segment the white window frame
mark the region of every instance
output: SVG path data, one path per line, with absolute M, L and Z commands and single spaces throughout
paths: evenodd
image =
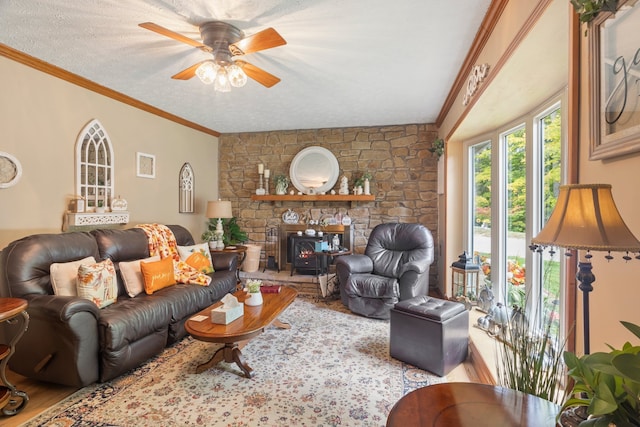
M 493 191 L 491 205 L 491 263 L 491 276 L 493 291 L 496 301 L 506 302 L 506 286 L 499 286 L 500 283 L 506 284 L 506 230 L 506 186 L 506 171 L 505 167 L 506 155 L 503 137 L 521 126 L 525 126 L 527 166 L 526 176 L 527 182 L 527 206 L 539 206 L 540 209 L 527 209 L 525 237 L 528 243 L 541 229 L 542 206 L 539 196 L 543 179 L 537 171 L 542 167 L 541 147 L 534 143 L 540 136 L 539 121 L 556 108 L 561 107 L 562 130 L 561 135 L 562 165 L 561 184 L 567 183 L 567 158 L 568 146 L 566 138 L 566 127 L 568 122 L 566 118 L 566 92 L 562 91 L 535 108 L 529 113 L 494 130 L 470 139 L 463 143 L 463 164 L 467 165 L 463 172 L 463 179 L 466 184 L 463 200 L 463 219 L 466 225 L 463 230 L 464 246 L 470 254 L 474 250 L 472 238 L 474 213 L 470 211 L 474 203 L 472 199 L 474 192 L 471 173 L 473 162 L 471 155 L 473 146 L 487 142 L 491 144 L 492 167 L 491 182 Z M 528 301 L 539 301 L 540 289 L 533 289 L 533 283 L 539 283 L 537 275 L 528 273 L 532 271 L 539 271 L 539 267 L 529 268 L 539 263 L 539 257 L 527 249 L 524 262 L 527 268 L 525 287 L 527 294 L 531 296 Z M 560 293 L 561 331 L 566 335 L 565 314 L 567 308 L 566 291 L 561 284 Z M 560 262 L 561 275 L 560 284 L 564 283 L 564 263 Z M 529 312 L 534 307 L 526 307 Z

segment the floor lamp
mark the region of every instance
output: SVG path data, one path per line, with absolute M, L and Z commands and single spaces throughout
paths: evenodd
M 542 251 L 546 246 L 559 247 L 567 249 L 588 251 L 584 256 L 585 261 L 579 261 L 576 277 L 579 283 L 579 288 L 583 293 L 584 354 L 590 354 L 589 329 L 589 294 L 593 289 L 592 284 L 595 280 L 592 268 L 590 251 L 607 251 L 606 259 L 612 259 L 610 252 L 626 252 L 622 259 L 631 260 L 631 252 L 640 252 L 640 243 L 625 224 L 617 209 L 611 193 L 611 184 L 577 184 L 561 186 L 555 208 L 546 224 L 537 236 L 532 239 L 532 249 Z
M 218 200 L 216 201 L 209 201 L 207 204 L 207 209 L 206 214 L 208 218 L 213 219 L 217 219 L 216 229 L 215 234 L 217 243 L 216 248 L 220 250 L 224 249 L 224 245 L 223 238 L 224 233 L 222 221 L 222 218 L 233 218 L 232 212 L 231 201 L 226 201 Z

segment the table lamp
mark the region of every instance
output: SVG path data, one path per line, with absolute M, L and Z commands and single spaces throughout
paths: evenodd
M 555 208 L 546 224 L 537 236 L 532 239 L 531 249 L 541 252 L 546 246 L 559 247 L 574 250 L 586 250 L 585 261 L 579 262 L 576 277 L 579 283 L 579 288 L 583 293 L 584 354 L 590 353 L 589 331 L 589 294 L 593 289 L 592 284 L 595 280 L 592 270 L 590 251 L 607 251 L 606 259 L 613 259 L 610 252 L 626 252 L 622 259 L 631 260 L 630 252 L 640 252 L 640 243 L 627 227 L 617 209 L 611 193 L 611 184 L 575 184 L 561 186 Z M 640 259 L 640 254 L 636 258 Z
M 224 249 L 223 237 L 224 233 L 222 221 L 222 218 L 233 218 L 232 212 L 231 201 L 226 201 L 218 200 L 216 201 L 208 201 L 207 206 L 206 216 L 211 219 L 217 218 L 216 230 L 215 232 L 217 245 L 216 246 L 217 249 Z

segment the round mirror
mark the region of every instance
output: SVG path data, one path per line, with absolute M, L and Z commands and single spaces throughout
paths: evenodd
M 290 177 L 292 183 L 298 191 L 308 194 L 317 194 L 327 192 L 334 186 L 337 181 L 339 173 L 339 166 L 336 157 L 328 150 L 322 147 L 316 146 L 311 146 L 300 151 L 294 158 L 290 167 Z

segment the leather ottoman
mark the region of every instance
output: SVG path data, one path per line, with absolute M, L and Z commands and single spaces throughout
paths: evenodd
M 431 372 L 439 376 L 444 376 L 466 359 L 468 351 L 469 325 L 469 315 L 463 304 L 456 302 L 434 298 L 427 296 L 419 296 L 396 303 L 390 314 L 390 355 L 394 358 Z

